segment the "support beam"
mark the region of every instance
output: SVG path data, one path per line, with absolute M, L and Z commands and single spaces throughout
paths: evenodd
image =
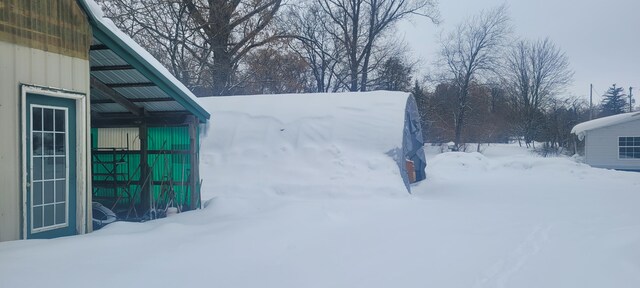
M 156 84 L 152 82 L 140 82 L 138 83 L 120 83 L 106 84 L 108 87 L 113 88 L 128 88 L 147 87 L 151 87 L 156 86 Z
M 144 117 L 132 115 L 131 113 L 118 112 L 110 113 L 102 113 L 92 112 L 91 126 L 97 128 L 120 127 L 130 127 L 138 125 L 144 121 L 150 126 L 167 126 L 165 125 L 177 126 L 187 124 L 186 116 L 191 115 L 187 112 L 151 112 L 145 111 L 145 116 Z
M 126 109 L 132 113 L 137 116 L 144 116 L 143 109 L 139 107 L 116 91 L 93 76 L 91 76 L 90 83 L 91 87 L 95 89 L 99 90 L 103 92 L 110 98 L 117 103 L 121 105 Z
M 163 102 L 176 101 L 172 98 L 168 98 L 164 97 L 165 98 L 150 98 L 132 99 L 128 100 L 133 103 L 140 103 L 159 102 Z M 92 100 L 91 103 L 94 104 L 102 104 L 115 103 L 115 101 L 108 99 L 101 99 L 97 100 Z
M 141 189 L 141 208 L 140 210 L 144 213 L 151 208 L 151 182 L 154 179 L 151 179 L 152 175 L 150 175 L 151 171 L 148 161 L 148 126 L 144 121 L 139 127 L 140 151 L 140 181 L 143 183 Z
M 105 44 L 94 44 L 96 45 L 91 45 L 90 48 L 91 51 L 102 50 L 109 50 L 109 46 L 108 48 Z
M 193 116 L 188 116 L 187 119 L 189 126 L 188 130 L 189 132 L 189 152 L 191 171 L 189 175 L 189 189 L 191 193 L 190 196 L 190 209 L 193 210 L 200 208 L 201 204 L 200 191 L 199 159 L 198 154 L 199 156 L 198 129 L 198 125 L 199 123 L 197 117 Z
M 90 67 L 90 71 L 92 72 L 97 71 L 115 71 L 126 70 L 130 70 L 134 69 L 133 66 L 129 65 L 116 65 L 112 66 L 96 66 Z

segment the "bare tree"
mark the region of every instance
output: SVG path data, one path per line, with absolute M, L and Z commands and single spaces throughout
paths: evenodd
M 438 14 L 436 7 L 436 1 L 432 0 L 317 0 L 322 10 L 337 27 L 336 31 L 330 31 L 333 37 L 338 40 L 340 45 L 345 48 L 347 66 L 349 70 L 348 87 L 350 91 L 366 91 L 372 56 L 377 43 L 384 32 L 400 20 L 411 15 L 425 16 L 437 24 Z
M 506 56 L 506 70 L 504 74 L 508 87 L 515 98 L 520 117 L 519 122 L 519 131 L 524 137 L 527 144 L 534 140 L 544 119 L 542 110 L 552 97 L 561 93 L 572 80 L 573 74 L 569 67 L 567 56 L 547 38 L 539 41 L 528 41 L 522 40 L 516 43 Z
M 308 63 L 316 85 L 315 91 L 322 92 L 337 91 L 346 76 L 341 72 L 344 53 L 344 49 L 332 35 L 335 35 L 337 26 L 329 20 L 328 16 L 323 12 L 318 3 L 314 1 L 307 6 L 305 2 L 295 6 L 290 6 L 287 26 L 289 31 L 295 36 L 294 41 L 290 41 L 290 49 L 299 54 Z
M 244 62 L 242 71 L 240 73 L 244 74 L 244 80 L 235 94 L 268 94 L 291 93 L 299 93 L 310 92 L 310 79 L 309 67 L 304 59 L 294 52 L 287 49 L 281 49 L 285 44 L 278 45 L 267 45 L 248 54 Z
M 212 94 L 217 95 L 228 94 L 236 83 L 233 83 L 233 76 L 242 58 L 253 49 L 264 45 L 274 40 L 282 37 L 282 35 L 266 30 L 267 26 L 271 23 L 282 4 L 282 0 L 182 0 L 196 26 L 203 34 L 205 43 L 209 46 L 213 54 L 213 63 L 211 63 L 212 81 Z
M 490 10 L 484 10 L 479 14 L 474 16 L 459 24 L 456 29 L 441 39 L 440 63 L 446 68 L 446 77 L 458 88 L 457 107 L 454 113 L 455 135 L 454 143 L 458 148 L 461 144 L 461 136 L 465 122 L 465 117 L 468 110 L 468 98 L 470 85 L 473 81 L 477 81 L 483 72 L 494 71 L 499 67 L 499 58 L 506 40 L 511 31 L 510 22 L 505 4 Z
M 102 0 L 100 1 L 107 17 L 111 18 L 117 26 L 150 52 L 155 57 L 174 75 L 188 87 L 193 88 L 205 85 L 207 81 L 206 62 L 200 60 L 209 58 L 212 52 L 204 46 L 200 33 L 189 19 L 186 7 L 180 0 L 150 0 L 142 2 L 135 0 Z
M 237 83 L 234 78 L 241 61 L 249 52 L 274 40 L 284 37 L 283 33 L 274 29 L 268 29 L 282 5 L 282 0 L 148 0 L 144 1 L 128 0 L 100 0 L 107 11 L 107 16 L 114 19 L 117 25 L 163 62 L 181 80 L 191 87 L 198 86 L 205 86 L 204 93 L 217 95 L 228 94 Z M 168 54 L 170 60 L 165 59 Z

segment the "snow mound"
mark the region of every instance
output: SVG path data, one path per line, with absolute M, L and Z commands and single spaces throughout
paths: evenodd
M 201 98 L 200 103 L 214 115 L 204 134 L 201 146 L 202 177 L 206 179 L 203 188 L 203 199 L 230 193 L 238 195 L 262 193 L 296 197 L 358 197 L 378 195 L 405 195 L 406 191 L 398 166 L 393 157 L 395 152 L 402 144 L 405 110 L 409 93 L 377 91 L 364 93 L 296 94 L 219 97 Z
M 201 150 L 212 158 L 201 167 L 211 173 L 203 176 L 210 189 L 219 189 L 204 209 L 144 223 L 115 223 L 91 234 L 47 240 L 0 242 L 0 287 L 91 287 L 369 287 L 609 287 L 640 288 L 640 178 L 637 173 L 598 169 L 576 163 L 567 157 L 541 158 L 516 145 L 490 145 L 483 155 L 476 153 L 431 153 L 427 180 L 415 185 L 410 196 L 393 177 L 361 182 L 322 181 L 328 175 L 345 176 L 326 172 L 341 166 L 331 161 L 343 158 L 343 164 L 377 158 L 378 148 L 355 149 L 330 135 L 325 139 L 336 139 L 336 148 L 321 141 L 292 144 L 290 137 L 265 135 L 271 143 L 290 145 L 286 152 L 260 143 L 228 145 L 239 154 L 231 155 L 204 145 Z M 386 160 L 382 158 L 351 173 L 383 177 Z M 354 195 L 349 190 L 358 190 L 369 197 L 345 197 L 321 193 L 329 189 L 340 194 L 339 187 L 345 188 L 342 194 Z M 209 133 L 202 142 L 225 145 L 209 137 L 234 135 Z M 271 117 L 265 124 L 298 122 L 293 118 L 283 122 L 281 117 Z M 241 156 L 248 150 L 268 158 Z M 302 147 L 313 147 L 319 154 L 310 156 Z M 286 165 L 302 163 L 309 167 L 285 169 Z M 315 193 L 314 197 L 302 196 L 296 189 Z M 25 275 L 44 275 L 25 280 Z M 364 175 L 349 175 L 361 180 Z M 214 124 L 208 132 L 217 132 Z M 376 189 L 377 198 L 368 189 Z M 285 187 L 289 182 L 299 187 Z

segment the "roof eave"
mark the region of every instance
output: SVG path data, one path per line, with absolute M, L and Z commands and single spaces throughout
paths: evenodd
M 160 88 L 198 118 L 201 123 L 205 123 L 210 117 L 209 113 L 180 89 L 165 75 L 161 73 L 121 39 L 100 21 L 93 14 L 85 1 L 78 1 L 88 16 L 89 22 L 91 25 L 94 37 L 107 46 Z

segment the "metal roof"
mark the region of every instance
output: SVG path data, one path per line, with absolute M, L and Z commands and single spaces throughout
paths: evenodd
M 154 58 L 127 36 L 105 19 L 85 1 L 78 1 L 87 13 L 93 32 L 93 40 L 90 49 L 89 58 L 91 73 L 91 110 L 95 118 L 107 117 L 115 115 L 122 118 L 128 114 L 142 118 L 152 115 L 159 119 L 165 115 L 192 115 L 198 118 L 200 122 L 206 122 L 211 115 L 196 102 L 194 95 L 177 80 Z

